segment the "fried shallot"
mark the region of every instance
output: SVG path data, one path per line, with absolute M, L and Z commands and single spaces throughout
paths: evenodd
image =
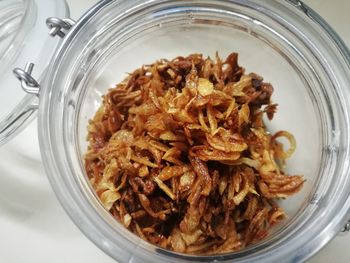
M 89 144 L 85 159 L 85 169 L 92 185 L 105 208 L 128 229 L 147 241 L 160 247 L 178 252 L 206 255 L 237 251 L 266 237 L 270 228 L 285 218 L 284 210 L 274 201 L 298 193 L 304 182 L 302 175 L 288 175 L 283 172 L 285 161 L 295 152 L 296 143 L 293 135 L 286 131 L 269 134 L 263 120 L 272 119 L 277 110 L 277 104 L 272 103 L 271 98 L 274 88 L 256 73 L 245 74 L 245 69 L 238 65 L 238 53 L 232 53 L 223 61 L 217 54 L 215 59 L 205 58 L 200 54 L 193 54 L 186 57 L 177 57 L 171 60 L 162 59 L 137 69 L 104 95 L 102 104 L 89 124 L 87 137 Z M 289 142 L 289 150 L 277 140 L 284 136 Z

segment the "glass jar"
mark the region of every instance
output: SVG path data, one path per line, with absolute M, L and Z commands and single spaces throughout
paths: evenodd
M 92 7 L 69 31 L 61 43 L 40 83 L 38 123 L 39 137 L 42 159 L 48 176 L 54 190 L 66 211 L 81 230 L 98 246 L 119 262 L 164 262 L 211 261 L 218 260 L 226 262 L 299 262 L 311 257 L 339 232 L 349 218 L 350 197 L 349 156 L 350 145 L 349 126 L 350 105 L 348 100 L 350 83 L 350 52 L 333 30 L 315 13 L 299 1 L 257 0 L 244 1 L 240 0 L 220 1 L 216 0 L 190 1 L 150 0 L 112 1 L 104 0 Z M 102 206 L 90 185 L 84 171 L 83 158 L 87 145 L 85 140 L 88 122 L 101 103 L 101 97 L 112 84 L 120 82 L 129 71 L 160 58 L 167 58 L 194 53 L 214 56 L 217 50 L 222 57 L 233 51 L 240 53 L 239 62 L 250 72 L 256 72 L 274 85 L 273 100 L 279 104 L 278 111 L 273 121 L 268 123 L 268 129 L 273 132 L 282 128 L 291 132 L 297 140 L 297 151 L 287 164 L 287 171 L 292 174 L 303 174 L 307 182 L 300 193 L 279 203 L 287 211 L 288 219 L 272 230 L 266 239 L 241 251 L 215 256 L 197 256 L 171 252 L 152 245 L 142 240 L 123 227 Z

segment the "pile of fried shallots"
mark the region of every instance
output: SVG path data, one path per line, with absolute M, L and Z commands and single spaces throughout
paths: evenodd
M 271 120 L 278 106 L 270 101 L 274 88 L 255 73 L 245 74 L 245 70 L 237 63 L 238 53 L 232 53 L 225 60 L 204 58 L 200 53 L 168 60 L 162 59 L 150 65 L 145 65 L 135 71 L 109 91 L 103 98 L 103 103 L 88 126 L 88 150 L 85 156 L 86 171 L 93 187 L 106 209 L 127 228 L 145 240 L 160 247 L 178 252 L 207 255 L 239 250 L 267 236 L 269 228 L 283 219 L 285 214 L 275 201 L 280 198 L 285 198 L 299 191 L 305 181 L 300 175 L 287 175 L 281 170 L 287 158 L 294 152 L 296 145 L 294 137 L 284 130 L 272 135 L 266 130 L 263 119 L 264 115 Z M 287 151 L 277 139 L 285 136 L 290 145 Z

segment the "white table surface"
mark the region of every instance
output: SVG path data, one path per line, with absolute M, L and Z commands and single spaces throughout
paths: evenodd
M 63 262 L 106 263 L 115 262 L 86 238 L 70 220 L 56 199 L 45 175 L 40 159 L 36 129 L 36 120 L 29 127 L 8 144 L 0 148 L 0 263 L 59 263 Z M 304 1 L 322 15 L 341 36 L 350 47 L 349 13 L 350 0 L 306 0 Z M 350 262 L 350 234 L 345 236 L 337 237 L 313 258 L 308 262 L 317 263 L 324 263 L 328 262 L 343 263 Z M 68 0 L 71 11 L 72 18 L 76 19 L 96 1 L 92 0 Z

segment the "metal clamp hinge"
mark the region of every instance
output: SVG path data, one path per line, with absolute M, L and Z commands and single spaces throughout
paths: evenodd
M 342 232 L 349 232 L 350 230 L 350 220 L 348 220 L 348 221 L 345 225 L 341 231 Z
M 66 35 L 66 32 L 70 30 L 70 29 L 76 22 L 73 20 L 69 18 L 63 18 L 49 17 L 48 19 L 47 17 L 46 23 L 49 29 L 50 29 L 49 34 L 49 35 L 54 37 L 57 35 L 62 38 Z
M 308 11 L 308 9 L 302 1 L 298 0 L 287 0 L 291 3 L 296 7 L 298 8 L 306 14 L 308 14 L 309 9 Z
M 34 65 L 33 63 L 27 63 L 24 70 L 20 68 L 15 68 L 13 71 L 14 75 L 19 79 L 21 83 L 22 89 L 28 93 L 38 95 L 40 90 L 40 86 L 36 79 L 32 77 L 32 73 Z

